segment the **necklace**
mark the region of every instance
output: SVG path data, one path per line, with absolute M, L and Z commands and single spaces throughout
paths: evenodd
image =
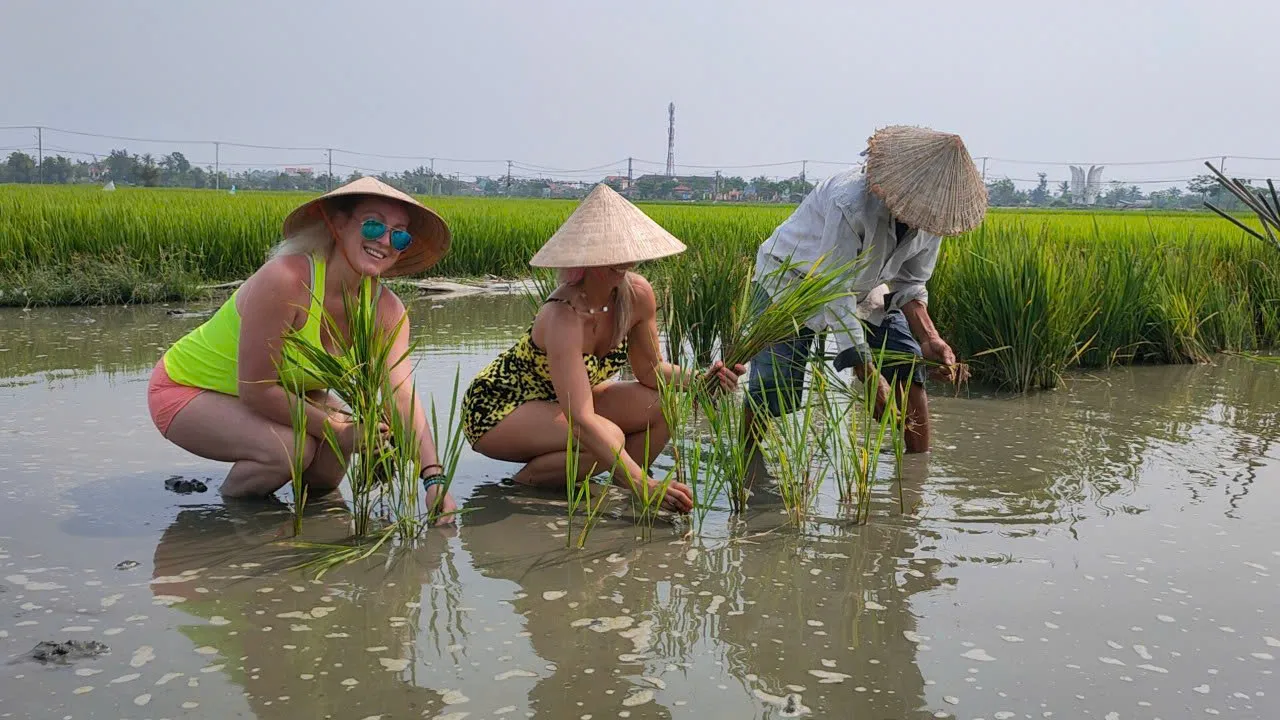
M 586 313 L 589 315 L 593 315 L 597 313 L 597 312 L 602 313 L 608 312 L 609 306 L 606 304 L 597 309 L 591 308 L 586 308 Z M 616 293 L 616 289 L 610 293 L 611 298 Z M 582 298 L 585 300 L 585 293 Z

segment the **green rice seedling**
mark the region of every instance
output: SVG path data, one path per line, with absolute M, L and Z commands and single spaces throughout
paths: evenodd
M 784 289 L 761 311 L 755 313 L 752 301 L 752 284 L 744 283 L 739 289 L 739 298 L 735 305 L 732 331 L 722 350 L 725 364 L 730 367 L 747 362 L 769 346 L 797 334 L 804 323 L 831 303 L 852 293 L 847 290 L 849 274 L 865 261 L 859 260 L 839 265 L 827 266 L 824 259 L 819 259 Z M 774 273 L 779 276 L 794 270 L 788 263 Z M 766 282 L 772 283 L 778 278 L 767 278 Z
M 380 486 L 384 521 L 395 526 L 400 542 L 409 543 L 416 539 L 426 526 L 420 507 L 420 488 L 418 480 L 421 474 L 422 466 L 419 450 L 420 443 L 414 419 L 418 410 L 416 392 L 411 399 L 408 415 L 393 410 L 385 415 L 389 433 L 389 442 L 379 447 L 373 461 L 377 466 L 377 475 L 382 481 Z M 395 397 L 388 377 L 383 392 L 383 397 Z M 433 520 L 436 513 L 428 512 L 428 521 Z M 443 498 L 443 491 L 436 498 Z
M 708 466 L 704 459 L 704 445 L 698 425 L 699 410 L 704 401 L 702 388 L 698 383 L 683 390 L 659 377 L 659 390 L 662 412 L 670 434 L 671 455 L 673 463 L 670 475 L 690 488 L 694 500 L 693 521 L 694 534 L 701 534 L 707 515 L 724 488 L 727 481 L 726 474 L 708 472 Z
M 829 466 L 822 459 L 822 441 L 815 441 L 820 421 L 820 408 L 827 393 L 821 366 L 826 363 L 819 357 L 814 365 L 809 391 L 799 408 L 768 423 L 761 446 L 766 461 L 774 466 L 778 489 L 791 523 L 798 526 L 806 520 L 823 483 Z
M 631 498 L 635 522 L 642 528 L 642 537 L 648 539 L 651 535 L 653 523 L 660 514 L 661 507 L 671 483 L 675 477 L 675 473 L 669 472 L 657 486 L 651 486 L 646 477 L 632 479 L 624 466 L 623 469 L 629 485 L 633 490 Z M 646 427 L 643 457 L 648 458 L 650 454 L 650 430 Z M 615 458 L 615 474 L 620 464 Z M 642 468 L 646 473 L 648 468 Z
M 704 474 L 709 478 L 705 495 L 708 504 L 722 489 L 727 491 L 731 513 L 742 514 L 747 510 L 750 491 L 747 483 L 750 458 L 745 440 L 745 418 L 742 404 L 732 396 L 724 394 L 714 395 L 703 393 L 701 403 L 702 412 L 709 430 L 709 452 L 704 456 L 707 468 Z M 749 396 L 745 402 L 751 402 Z
M 390 414 L 397 413 L 390 380 L 390 368 L 408 360 L 414 344 L 400 357 L 392 358 L 393 341 L 404 321 L 389 331 L 379 328 L 372 280 L 365 278 L 356 294 L 343 293 L 349 337 L 344 338 L 333 317 L 326 312 L 322 319 L 339 352 L 330 354 L 323 346 L 313 343 L 297 332 L 286 333 L 285 352 L 295 353 L 308 362 L 305 366 L 314 379 L 332 391 L 347 405 L 360 433 L 347 469 L 352 491 L 354 531 L 359 538 L 368 533 L 378 491 L 394 479 L 389 474 L 397 464 L 393 459 L 398 445 L 403 453 L 417 454 L 417 442 L 410 432 L 413 427 L 413 417 L 393 421 Z M 392 448 L 385 447 L 382 430 L 384 426 L 392 429 Z M 336 438 L 330 431 L 327 436 L 332 449 L 341 457 Z M 395 483 L 417 483 L 415 476 L 394 478 Z
M 977 366 L 989 376 L 1019 392 L 1056 387 L 1064 371 L 1075 365 L 1094 340 L 1083 335 L 1098 311 L 1098 300 L 1089 283 L 1080 282 L 1084 267 L 1082 255 L 1070 254 L 1054 257 L 1042 252 L 1035 242 L 1024 242 L 1019 234 L 1009 233 L 999 241 L 989 244 L 981 255 L 975 252 L 960 255 L 948 269 L 972 275 L 963 297 L 951 299 L 961 306 L 946 319 L 955 325 L 953 335 L 958 353 L 964 357 L 999 347 L 1008 347 Z M 1043 233 L 1037 242 L 1049 242 Z
M 306 414 L 307 398 L 300 388 L 294 388 L 288 392 L 290 403 L 290 409 L 292 436 L 293 441 L 290 466 L 291 489 L 293 498 L 293 533 L 295 537 L 301 535 L 308 488 L 304 480 L 305 468 L 303 462 L 308 439 Z
M 683 356 L 684 344 L 688 343 L 694 363 L 705 366 L 711 363 L 716 348 L 724 345 L 734 330 L 736 302 L 742 297 L 751 280 L 751 265 L 733 254 L 710 248 L 704 248 L 684 253 L 681 262 L 670 264 L 660 283 L 664 296 L 663 307 L 669 357 L 678 364 Z
M 434 446 L 438 454 L 444 480 L 437 493 L 436 500 L 428 510 L 428 522 L 433 523 L 441 518 L 441 505 L 445 496 L 449 492 L 456 475 L 465 445 L 465 439 L 459 401 L 460 375 L 460 366 L 456 366 L 447 418 L 442 422 L 438 412 L 434 394 L 431 399 L 430 412 L 430 423 Z M 419 477 L 416 471 L 412 477 Z
M 906 414 L 898 412 L 893 392 L 888 397 L 878 419 L 876 415 L 878 386 L 874 382 L 844 381 L 839 375 L 820 366 L 826 373 L 819 393 L 831 396 L 823 402 L 828 418 L 821 444 L 829 464 L 835 469 L 840 498 L 852 511 L 855 523 L 864 524 L 869 517 L 871 490 L 878 476 L 881 453 L 886 437 L 900 430 Z M 882 349 L 873 366 L 878 377 L 887 360 L 897 355 Z
M 599 521 L 610 492 L 607 487 L 597 488 L 599 495 L 593 500 L 592 495 L 593 477 L 597 468 L 593 467 L 584 473 L 581 468 L 581 444 L 574 431 L 571 412 L 566 411 L 567 432 L 566 447 L 566 465 L 567 513 L 566 547 L 573 547 L 573 522 L 581 508 L 583 515 L 583 522 L 578 534 L 576 542 L 578 548 L 583 549 L 591 531 Z M 611 474 L 617 470 L 616 462 Z

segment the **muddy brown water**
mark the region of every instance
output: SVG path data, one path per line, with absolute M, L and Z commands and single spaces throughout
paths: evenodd
M 1280 597 L 1280 479 L 1280 371 L 1227 358 L 1212 366 L 1127 369 L 1074 378 L 1060 391 L 1019 398 L 979 394 L 933 397 L 936 452 L 908 462 L 902 487 L 908 513 L 899 513 L 897 486 L 880 485 L 870 525 L 851 527 L 824 500 L 821 520 L 804 532 L 783 526 L 778 504 L 765 495 L 741 523 L 713 513 L 705 540 L 683 542 L 678 528 L 662 523 L 643 541 L 623 513 L 602 522 L 582 550 L 565 550 L 562 495 L 511 490 L 497 482 L 515 468 L 467 454 L 455 492 L 472 511 L 454 531 L 432 531 L 418 549 L 337 569 L 321 579 L 291 568 L 308 554 L 291 545 L 286 503 L 227 504 L 216 493 L 226 466 L 197 459 L 163 442 L 147 417 L 144 390 L 158 351 L 198 321 L 153 308 L 0 311 L 0 715 L 6 718 L 685 718 L 818 717 L 845 718 L 1279 718 Z M 524 329 L 530 313 L 519 298 L 475 297 L 411 305 L 415 332 L 423 342 L 418 386 L 447 400 L 456 366 L 465 380 Z M 111 647 L 107 655 L 48 666 L 22 659 L 39 641 L 97 640 Z M 305 538 L 336 541 L 347 532 L 340 498 L 309 507 Z M 162 489 L 171 475 L 211 480 L 208 493 L 177 496 Z

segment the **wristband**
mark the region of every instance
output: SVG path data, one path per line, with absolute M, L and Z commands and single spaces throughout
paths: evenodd
M 435 485 L 443 486 L 446 482 L 446 477 L 442 474 L 436 473 L 422 478 L 424 491 Z

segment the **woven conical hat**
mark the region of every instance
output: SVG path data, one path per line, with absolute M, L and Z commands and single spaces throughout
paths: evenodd
M 638 208 L 605 184 L 598 184 L 530 261 L 531 266 L 553 268 L 599 267 L 635 263 L 673 255 L 684 251 L 687 247 Z
M 408 230 L 414 239 L 400 255 L 395 264 L 382 276 L 389 277 L 410 275 L 423 271 L 436 263 L 447 253 L 451 239 L 450 229 L 441 217 L 411 196 L 373 177 L 363 177 L 335 189 L 296 208 L 285 220 L 283 229 L 285 238 L 313 224 L 323 222 L 320 212 L 322 204 L 335 197 L 359 195 L 382 197 L 405 203 L 410 219 Z
M 866 172 L 870 188 L 885 204 L 896 219 L 910 226 L 940 236 L 956 235 L 972 229 L 982 221 L 987 208 L 987 191 L 978 171 L 959 135 L 908 126 L 891 126 L 878 131 L 870 138 L 867 154 Z

